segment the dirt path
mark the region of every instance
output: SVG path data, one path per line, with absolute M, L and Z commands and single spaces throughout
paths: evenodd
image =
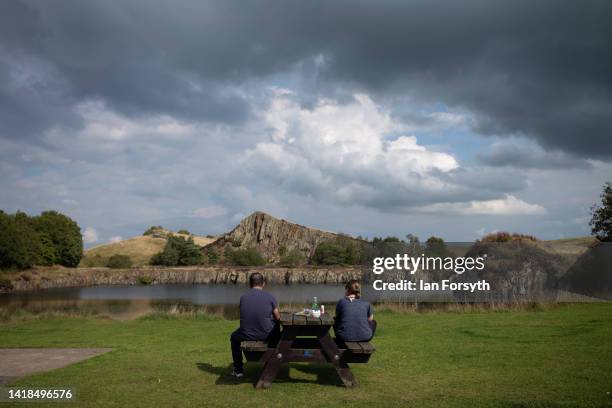
M 111 351 L 113 349 L 107 348 L 85 349 L 63 348 L 59 349 L 55 348 L 5 348 L 0 350 L 0 385 L 9 383 L 21 378 L 35 373 L 52 370 L 70 365 Z

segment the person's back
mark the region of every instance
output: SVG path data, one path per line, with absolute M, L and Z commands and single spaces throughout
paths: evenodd
M 262 273 L 256 272 L 250 275 L 249 281 L 251 289 L 240 298 L 240 327 L 231 334 L 230 339 L 234 369 L 232 375 L 239 377 L 243 377 L 243 370 L 242 351 L 240 347 L 242 341 L 249 340 L 267 341 L 271 344 L 278 341 L 279 333 L 279 326 L 275 321 L 281 320 L 277 302 L 273 295 L 263 290 L 265 282 Z
M 258 288 L 252 288 L 240 298 L 240 331 L 243 337 L 248 340 L 266 340 L 274 328 L 275 323 L 273 316 L 273 311 L 278 306 L 275 298 L 270 293 Z
M 372 307 L 369 302 L 360 299 L 360 284 L 355 280 L 351 280 L 346 286 L 346 296 L 338 301 L 336 308 L 336 312 L 334 328 L 337 337 L 343 341 L 368 341 L 373 337 L 376 327 L 376 323 L 373 319 L 373 312 Z
M 359 299 L 350 300 L 346 297 L 339 301 L 336 307 L 336 325 L 335 332 L 338 337 L 345 341 L 366 341 L 372 338 L 372 330 L 368 322 L 368 317 L 372 315 L 371 305 L 366 301 Z

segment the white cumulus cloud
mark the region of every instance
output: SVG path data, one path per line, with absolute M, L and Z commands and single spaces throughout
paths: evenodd
M 82 234 L 84 243 L 89 244 L 98 242 L 99 239 L 97 230 L 95 228 L 91 227 L 86 227 Z
M 438 203 L 419 208 L 420 212 L 440 212 L 454 214 L 479 215 L 538 215 L 547 214 L 546 210 L 543 206 L 536 204 L 530 204 L 508 193 L 503 199 L 499 199 L 478 201 L 472 201 L 464 203 Z
M 246 152 L 241 163 L 249 172 L 274 183 L 279 187 L 289 189 L 297 193 L 329 197 L 340 202 L 367 203 L 384 201 L 384 196 L 391 190 L 395 199 L 404 197 L 408 206 L 418 195 L 454 189 L 442 175 L 447 174 L 458 168 L 459 164 L 453 156 L 444 152 L 434 151 L 418 143 L 417 137 L 404 134 L 404 125 L 394 122 L 389 111 L 376 105 L 368 95 L 355 94 L 353 102 L 342 104 L 334 100 L 322 99 L 311 109 L 302 108 L 290 91 L 275 89 L 271 104 L 261 114 L 261 118 L 271 131 L 270 140 L 260 142 Z

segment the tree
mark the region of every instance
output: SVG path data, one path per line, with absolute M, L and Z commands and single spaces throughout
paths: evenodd
M 191 235 L 191 234 L 188 230 L 184 229 L 181 229 L 177 231 L 177 234 L 187 235 Z
M 432 257 L 443 257 L 441 258 L 452 256 L 452 254 L 447 247 L 443 239 L 433 236 L 428 238 L 425 244 L 425 249 L 424 251 L 427 256 Z
M 28 239 L 19 228 L 14 216 L 12 216 L 0 211 L 0 268 L 11 268 L 24 269 L 32 267 L 35 263 L 27 246 Z
M 41 234 L 45 234 L 52 243 L 55 250 L 55 262 L 68 267 L 76 267 L 83 256 L 83 243 L 80 228 L 77 223 L 67 216 L 55 211 L 45 211 L 39 216 L 33 218 L 33 225 L 37 232 Z
M 192 237 L 186 239 L 180 236 L 170 235 L 167 241 L 163 251 L 156 254 L 152 257 L 150 263 L 154 265 L 173 266 L 182 266 L 197 265 L 203 263 L 203 255 L 200 247 L 195 244 Z
M 601 241 L 608 242 L 612 242 L 612 182 L 607 182 L 603 187 L 601 195 L 601 205 L 593 205 L 591 208 L 591 213 L 592 217 L 589 223 L 592 229 L 592 234 L 596 236 Z
M 417 256 L 421 254 L 423 250 L 423 248 L 418 237 L 418 236 L 410 233 L 406 235 L 406 238 L 408 242 L 408 251 L 407 249 L 408 254 L 412 255 L 413 256 Z
M 82 246 L 82 239 L 78 224 L 66 216 L 54 211 L 47 211 L 36 217 L 30 217 L 26 214 L 18 211 L 15 215 L 10 215 L 0 211 L 0 267 L 22 269 L 30 268 L 36 265 L 42 265 L 46 266 L 58 263 L 65 266 L 76 267 L 83 255 Z

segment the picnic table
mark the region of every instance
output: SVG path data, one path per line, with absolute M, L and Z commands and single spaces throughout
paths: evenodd
M 264 367 L 256 384 L 256 388 L 269 388 L 276 377 L 283 364 L 294 362 L 328 363 L 333 365 L 345 386 L 350 387 L 357 387 L 357 382 L 350 369 L 348 363 L 366 363 L 375 349 L 369 342 L 346 342 L 346 348 L 340 348 L 332 338 L 329 332 L 334 323 L 333 317 L 328 314 L 323 314 L 319 317 L 305 316 L 283 311 L 281 315 L 281 337 L 276 347 L 268 347 L 267 342 L 259 341 L 245 341 L 240 344 L 247 361 L 255 361 L 264 363 Z

